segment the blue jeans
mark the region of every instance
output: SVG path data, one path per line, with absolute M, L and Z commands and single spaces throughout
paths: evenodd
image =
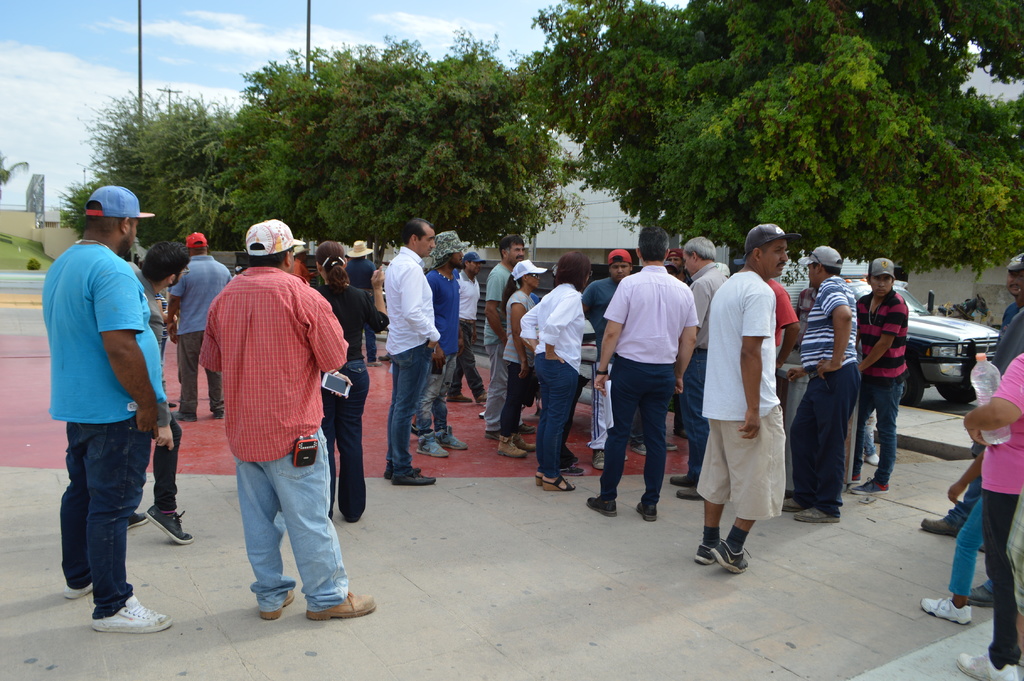
M 569 364 L 555 360 L 547 360 L 542 352 L 535 356 L 535 369 L 539 384 L 543 407 L 538 424 L 536 441 L 538 465 L 538 472 L 549 478 L 557 478 L 560 474 L 560 459 L 563 431 L 567 421 L 571 415 L 571 407 L 578 385 L 579 372 Z
M 425 341 L 423 344 L 391 356 L 392 366 L 392 399 L 388 416 L 388 449 L 386 459 L 386 470 L 392 470 L 395 476 L 412 476 L 412 457 L 409 451 L 409 442 L 411 434 L 411 422 L 419 404 L 428 377 L 432 351 Z
M 347 399 L 326 390 L 321 390 L 324 412 L 322 427 L 325 436 L 331 480 L 336 481 L 337 491 L 335 495 L 335 484 L 331 484 L 330 502 L 329 509 L 333 509 L 337 498 L 338 509 L 347 521 L 357 520 L 364 513 L 366 502 L 366 490 L 363 465 L 362 420 L 366 400 L 370 386 L 370 380 L 364 360 L 351 360 L 340 371 L 353 382 Z M 334 457 L 335 443 L 337 447 L 339 464 Z M 333 518 L 333 510 L 328 515 Z
M 133 594 L 133 588 L 126 580 L 126 546 L 127 520 L 141 503 L 152 444 L 152 434 L 138 430 L 133 417 L 124 421 L 108 424 L 67 423 L 66 428 L 68 442 L 66 464 L 70 481 L 62 498 L 60 513 L 63 573 L 68 587 L 78 589 L 93 583 L 94 619 L 108 617 L 119 611 Z
M 613 425 L 608 431 L 605 447 L 605 466 L 601 476 L 601 499 L 607 501 L 616 500 L 617 488 L 623 473 L 627 443 L 629 439 L 633 416 L 639 410 L 642 422 L 646 452 L 644 467 L 645 492 L 641 501 L 647 505 L 656 505 L 660 499 L 660 491 L 664 477 L 666 457 L 665 425 L 669 400 L 674 393 L 676 383 L 673 364 L 653 364 L 637 362 L 617 355 L 610 369 L 611 394 Z
M 863 454 L 867 442 L 873 439 L 873 433 L 868 432 L 866 424 L 873 410 L 877 413 L 877 424 L 879 435 L 879 464 L 873 478 L 875 482 L 884 485 L 888 484 L 896 459 L 897 432 L 896 423 L 900 400 L 904 392 L 905 382 L 895 381 L 889 386 L 876 385 L 862 380 L 860 390 L 853 472 L 854 476 L 860 475 L 863 459 Z
M 377 350 L 375 333 L 371 327 L 367 324 L 364 324 L 366 359 L 367 362 L 377 362 Z
M 955 595 L 968 596 L 971 591 L 974 579 L 977 556 L 983 542 L 982 524 L 983 512 L 983 504 L 980 497 L 977 503 L 973 506 L 965 522 L 960 529 L 956 539 L 956 547 L 953 561 L 949 586 L 950 592 Z
M 290 453 L 277 460 L 265 462 L 247 462 L 236 459 L 236 480 L 247 553 L 256 581 L 250 586 L 262 611 L 272 611 L 281 608 L 288 592 L 296 587 L 295 579 L 284 576 L 281 549 L 283 534 L 287 531 L 309 611 L 322 611 L 344 602 L 348 592 L 348 581 L 336 532 L 327 516 L 330 484 L 326 444 L 322 430 L 318 430 L 319 452 L 312 466 L 294 467 Z
M 679 400 L 683 425 L 687 434 L 689 455 L 687 473 L 695 480 L 699 479 L 710 429 L 707 421 L 702 415 L 706 372 L 707 350 L 695 349 L 684 375 L 684 390 Z
M 430 435 L 435 432 L 440 433 L 445 432 L 447 428 L 447 418 L 448 412 L 446 398 L 454 376 L 458 357 L 457 352 L 445 356 L 440 373 L 433 373 L 433 364 L 432 359 L 429 365 L 431 371 L 428 375 L 419 403 L 416 421 L 416 431 L 419 436 Z
M 947 523 L 956 528 L 962 528 L 974 507 L 981 500 L 982 484 L 982 479 L 979 475 L 968 486 L 964 494 L 963 499 L 955 504 L 954 508 L 949 511 L 944 519 Z
M 811 379 L 790 428 L 794 491 L 793 500 L 803 508 L 816 508 L 834 518 L 840 515 L 845 468 L 845 442 L 850 418 L 856 405 L 860 386 L 860 375 L 856 362 L 851 362 L 824 376 Z

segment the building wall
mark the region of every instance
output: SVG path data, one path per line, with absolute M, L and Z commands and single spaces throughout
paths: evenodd
M 8 235 L 39 241 L 32 235 L 35 230 L 35 214 L 23 211 L 9 211 L 5 210 L 0 212 L 0 232 Z
M 22 211 L 6 211 L 0 211 L 0 233 L 28 239 L 41 243 L 47 256 L 55 259 L 71 246 L 79 237 L 76 230 L 56 227 L 40 229 L 35 228 L 35 213 Z

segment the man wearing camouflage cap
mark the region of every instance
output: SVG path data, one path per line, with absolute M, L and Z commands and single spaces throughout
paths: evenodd
M 447 423 L 446 397 L 452 382 L 462 341 L 459 326 L 459 305 L 460 301 L 459 284 L 454 272 L 463 267 L 462 255 L 468 244 L 461 241 L 455 231 L 446 231 L 436 235 L 433 256 L 433 267 L 426 277 L 432 296 L 435 326 L 441 338 L 433 349 L 431 371 L 420 401 L 416 422 L 416 431 L 419 436 L 418 453 L 441 458 L 448 457 L 447 449 L 464 450 L 468 446 L 452 434 L 452 429 Z

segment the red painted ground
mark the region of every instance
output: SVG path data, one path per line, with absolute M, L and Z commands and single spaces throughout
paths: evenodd
M 45 337 L 0 336 L 0 451 L 0 466 L 63 469 L 66 444 L 64 425 L 49 418 L 49 354 Z M 446 459 L 437 459 L 413 453 L 414 465 L 423 468 L 425 474 L 441 477 L 507 477 L 532 476 L 537 467 L 535 457 L 513 460 L 496 454 L 497 442 L 485 439 L 483 423 L 478 417 L 481 404 L 449 403 L 449 422 L 455 434 L 470 446 L 466 451 L 454 452 Z M 200 371 L 199 422 L 182 424 L 183 438 L 179 459 L 179 472 L 184 473 L 234 475 L 234 464 L 223 432 L 223 422 L 213 420 L 205 401 L 205 378 Z M 381 367 L 370 369 L 371 389 L 364 417 L 364 462 L 367 476 L 381 475 L 384 469 L 386 445 L 386 423 L 391 391 L 388 362 Z M 568 443 L 588 475 L 599 473 L 589 467 L 591 452 L 585 445 L 589 439 L 591 412 L 589 406 L 580 404 L 575 414 L 573 432 Z M 171 401 L 177 402 L 179 392 L 174 345 L 168 345 L 166 359 L 167 388 Z M 668 472 L 672 474 L 686 472 L 686 440 L 669 437 L 680 449 L 668 454 Z M 642 474 L 643 458 L 632 453 L 626 464 L 625 474 Z M 531 407 L 524 412 L 524 421 L 536 425 L 536 418 Z M 480 369 L 486 382 L 487 369 Z

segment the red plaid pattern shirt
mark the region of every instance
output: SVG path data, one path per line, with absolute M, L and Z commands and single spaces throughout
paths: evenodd
M 251 462 L 277 460 L 289 454 L 296 439 L 313 434 L 320 428 L 323 416 L 319 373 L 333 371 L 345 365 L 348 346 L 339 323 L 326 299 L 302 280 L 277 268 L 258 267 L 249 269 L 234 278 L 214 300 L 209 311 L 206 330 L 199 361 L 207 369 L 222 372 L 225 404 L 225 429 L 231 451 L 238 459 Z

